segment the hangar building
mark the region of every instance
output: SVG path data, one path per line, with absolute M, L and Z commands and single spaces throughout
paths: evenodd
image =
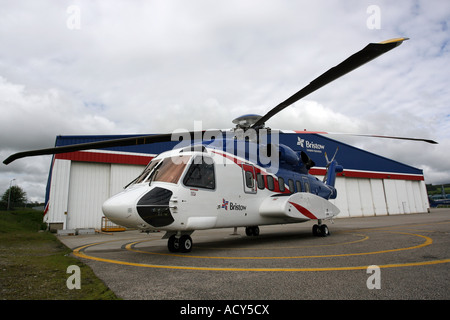
M 422 170 L 398 162 L 351 146 L 320 135 L 303 133 L 292 131 L 283 131 L 279 136 L 279 143 L 287 145 L 295 151 L 305 151 L 316 164 L 309 172 L 320 179 L 324 177 L 326 163 L 324 154 L 333 155 L 339 146 L 336 159 L 345 170 L 337 176 L 336 185 L 338 195 L 335 200 L 330 200 L 342 211 L 337 217 L 353 217 L 404 214 L 426 212 L 430 209 Z M 46 194 L 46 206 L 44 220 L 55 229 L 74 229 L 91 228 L 100 229 L 102 225 L 102 204 L 109 197 L 119 192 L 130 182 L 138 176 L 151 159 L 161 152 L 172 149 L 178 142 L 162 142 L 149 145 L 143 145 L 74 152 L 55 155 L 52 160 L 48 180 Z M 57 136 L 55 146 L 60 146 L 128 137 L 133 135 L 123 135 L 117 136 L 110 135 L 106 136 Z

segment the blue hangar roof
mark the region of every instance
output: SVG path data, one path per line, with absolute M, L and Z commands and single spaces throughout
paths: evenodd
M 344 172 L 340 175 L 351 177 L 394 178 L 398 175 L 397 179 L 416 180 L 424 180 L 422 170 L 375 154 L 317 134 L 292 132 L 279 132 L 279 143 L 288 146 L 296 152 L 305 151 L 316 164 L 309 172 L 318 175 L 324 174 L 326 164 L 325 151 L 329 158 L 333 156 L 337 148 L 339 148 L 336 159 L 344 168 Z M 74 152 L 60 155 L 56 155 L 56 159 L 65 159 L 77 161 L 123 163 L 146 165 L 151 158 L 160 153 L 175 148 L 180 141 L 172 141 L 141 145 L 109 148 L 98 150 L 100 152 Z M 143 135 L 91 135 L 87 136 L 57 136 L 55 146 L 59 146 L 139 136 Z

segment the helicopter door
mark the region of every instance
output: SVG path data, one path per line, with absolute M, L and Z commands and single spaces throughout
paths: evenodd
M 242 166 L 243 179 L 244 187 L 244 191 L 247 193 L 256 193 L 257 189 L 256 184 L 256 178 L 255 171 L 253 165 L 243 163 Z

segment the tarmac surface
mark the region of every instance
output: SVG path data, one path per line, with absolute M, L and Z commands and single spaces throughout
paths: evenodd
M 194 245 L 192 253 L 170 253 L 167 248 L 167 240 L 161 240 L 165 232 L 145 234 L 135 230 L 108 234 L 57 236 L 64 244 L 73 250 L 73 254 L 91 267 L 95 273 L 118 296 L 126 300 L 383 300 L 450 300 L 450 209 L 432 209 L 429 213 L 372 217 L 335 219 L 333 223 L 327 222 L 331 235 L 327 237 L 312 236 L 312 226 L 316 221 L 299 224 L 260 226 L 260 235 L 256 237 L 246 237 L 244 227 L 237 230 L 238 235 L 233 235 L 233 229 L 220 229 L 196 231 L 191 235 Z

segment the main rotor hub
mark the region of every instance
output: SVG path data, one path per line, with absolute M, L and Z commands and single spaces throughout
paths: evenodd
M 235 125 L 236 123 L 236 129 L 243 129 L 245 130 L 249 128 L 261 118 L 262 118 L 262 116 L 255 114 L 246 114 L 248 115 L 243 115 L 237 118 L 232 121 Z

